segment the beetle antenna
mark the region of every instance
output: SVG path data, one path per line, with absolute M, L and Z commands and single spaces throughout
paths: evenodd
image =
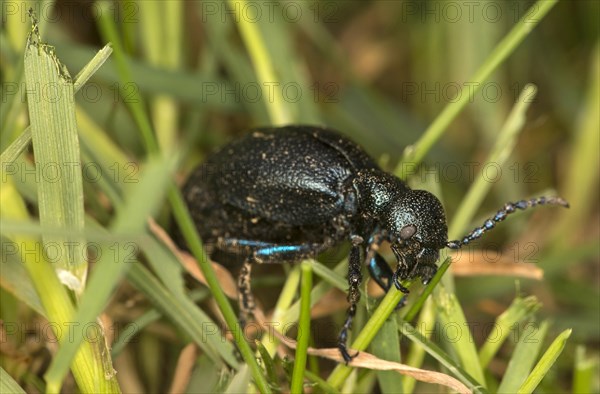
M 502 221 L 510 214 L 514 213 L 517 209 L 522 210 L 539 205 L 559 205 L 569 209 L 569 203 L 560 197 L 539 197 L 528 200 L 521 200 L 515 203 L 510 202 L 505 204 L 503 209 L 499 210 L 494 216 L 486 220 L 481 227 L 476 228 L 460 240 L 448 241 L 445 246 L 451 249 L 459 249 L 463 246 L 468 244 L 472 241 L 478 239 L 486 232 L 494 228 L 497 223 Z

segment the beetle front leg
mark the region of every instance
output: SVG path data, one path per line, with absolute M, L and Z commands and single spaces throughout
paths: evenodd
M 386 292 L 390 289 L 391 283 L 392 285 L 393 272 L 387 263 L 380 254 L 374 251 L 368 251 L 367 254 L 367 267 L 371 277 L 373 278 L 380 288 Z
M 368 269 L 371 276 L 380 287 L 380 288 L 386 292 L 392 287 L 392 283 L 396 284 L 393 272 L 386 261 L 377 252 L 367 253 L 372 255 L 367 264 Z M 407 298 L 406 294 L 398 303 L 395 309 L 397 310 L 403 307 L 406 303 Z
M 349 355 L 347 347 L 348 332 L 351 328 L 353 319 L 355 315 L 357 304 L 360 299 L 360 293 L 359 286 L 362 281 L 361 264 L 360 254 L 361 250 L 360 243 L 362 242 L 362 238 L 356 237 L 352 239 L 353 245 L 351 249 L 349 257 L 348 276 L 349 289 L 347 299 L 350 304 L 347 312 L 346 319 L 338 338 L 338 348 L 346 364 L 359 354 Z
M 400 262 L 398 267 L 396 271 L 395 271 L 393 275 L 392 280 L 394 284 L 397 289 L 405 294 L 409 294 L 410 291 L 405 287 L 401 284 L 401 280 L 407 279 L 408 277 L 406 273 L 406 270 L 403 264 L 403 262 Z

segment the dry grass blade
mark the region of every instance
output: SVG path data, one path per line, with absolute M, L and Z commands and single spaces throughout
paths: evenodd
M 194 257 L 188 253 L 179 249 L 163 228 L 161 227 L 151 218 L 148 222 L 150 231 L 160 240 L 164 243 L 164 244 L 177 258 L 186 271 L 193 277 L 201 283 L 208 286 L 207 282 Z M 225 294 L 232 299 L 237 299 L 237 285 L 230 272 L 223 267 L 219 263 L 212 262 L 212 265 L 215 272 Z
M 465 253 L 459 254 L 452 255 L 453 262 L 451 269 L 454 276 L 480 276 L 484 275 L 497 276 L 508 276 L 532 279 L 538 280 L 542 280 L 544 276 L 544 272 L 541 268 L 534 264 L 516 261 L 508 255 L 501 255 L 492 262 L 482 259 L 477 259 L 473 260 L 471 256 Z M 481 251 L 483 255 L 487 251 Z
M 365 352 L 360 352 L 357 357 L 352 359 L 352 367 L 365 368 L 372 370 L 376 370 L 395 371 L 400 374 L 408 376 L 423 382 L 442 385 L 450 388 L 460 393 L 471 393 L 467 386 L 451 376 L 438 372 L 416 368 L 400 363 L 392 362 L 380 359 L 369 353 Z M 307 351 L 309 355 L 326 358 L 340 363 L 344 363 L 344 359 L 340 355 L 339 349 L 335 348 L 327 348 L 317 349 L 309 347 Z M 271 330 L 278 339 L 289 348 L 295 349 L 297 345 L 296 341 L 280 333 L 276 330 Z M 256 311 L 255 316 L 258 323 L 267 329 L 264 317 L 260 311 Z M 349 349 L 351 353 L 353 349 Z
M 198 349 L 196 345 L 191 343 L 184 347 L 179 356 L 172 383 L 169 392 L 172 393 L 184 393 L 189 383 L 194 366 L 195 366 L 198 355 Z

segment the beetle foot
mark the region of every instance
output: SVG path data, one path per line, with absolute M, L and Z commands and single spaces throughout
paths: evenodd
M 346 365 L 359 355 L 360 352 L 358 350 L 354 355 L 350 355 L 347 349 L 347 347 L 345 343 L 339 343 L 338 346 L 339 352 L 340 350 L 341 355 L 344 360 Z
M 347 348 L 348 331 L 350 324 L 350 319 L 347 319 L 345 324 L 340 333 L 338 339 L 338 348 L 341 354 L 341 355 L 347 365 L 354 358 L 359 354 L 358 350 L 354 355 L 350 355 Z
M 398 290 L 405 294 L 409 294 L 410 292 L 408 289 L 401 284 L 401 277 L 398 272 L 398 269 L 393 275 L 392 280 L 394 284 Z
M 356 308 L 356 304 L 352 304 L 348 310 L 347 316 L 343 326 L 339 334 L 338 339 L 338 348 L 346 364 L 348 364 L 354 357 L 358 356 L 359 352 L 353 355 L 350 355 L 347 348 L 348 332 L 351 328 L 353 318 L 355 314 Z

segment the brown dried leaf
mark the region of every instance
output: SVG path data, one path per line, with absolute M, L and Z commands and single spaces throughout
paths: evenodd
M 224 292 L 230 299 L 237 299 L 237 284 L 230 272 L 218 263 L 210 261 L 214 270 Z M 188 253 L 183 251 L 177 251 L 176 254 L 178 258 L 188 273 L 189 273 L 197 280 L 205 285 L 208 285 L 205 278 L 197 263 L 196 259 Z
M 157 238 L 162 241 L 177 258 L 181 264 L 188 273 L 202 284 L 207 285 L 206 279 L 201 271 L 195 258 L 188 253 L 179 249 L 164 229 L 157 224 L 151 217 L 148 222 L 150 230 Z M 237 299 L 237 287 L 236 282 L 230 272 L 219 264 L 211 261 L 214 270 L 224 292 L 229 298 Z

